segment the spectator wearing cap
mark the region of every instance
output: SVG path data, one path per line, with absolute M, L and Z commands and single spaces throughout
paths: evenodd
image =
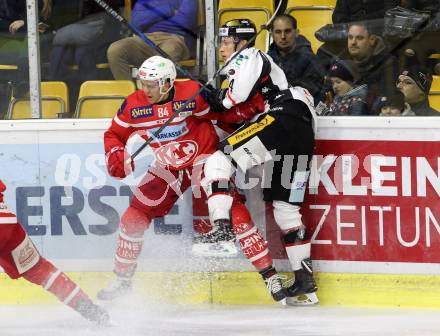
M 391 92 L 386 96 L 380 97 L 379 102 L 378 110 L 380 111 L 379 116 L 415 116 L 415 113 L 411 109 L 410 105 L 407 103 L 405 103 L 405 98 L 402 92 L 396 89 Z
M 295 18 L 286 14 L 276 16 L 272 24 L 271 33 L 274 41 L 270 46 L 268 52 L 276 64 L 282 68 L 290 85 L 295 86 L 300 86 L 306 88 L 314 98 L 315 106 L 319 101 L 324 100 L 322 87 L 324 83 L 324 72 L 318 60 L 312 51 L 310 42 L 303 36 L 299 34 L 297 27 L 297 22 Z
M 419 66 L 416 65 L 402 71 L 398 78 L 396 85 L 399 90 L 404 94 L 405 102 L 411 106 L 411 110 L 418 116 L 440 116 L 439 112 L 431 107 L 430 108 L 428 97 L 432 81 L 432 76 L 426 70 Z
M 354 62 L 347 60 L 344 61 L 338 60 L 331 65 L 329 71 L 329 79 L 330 79 L 335 97 L 330 107 L 330 111 L 327 115 L 338 115 L 336 116 L 349 115 L 354 116 L 367 115 L 367 107 L 365 99 L 367 95 L 367 84 L 355 85 L 357 80 L 356 67 Z

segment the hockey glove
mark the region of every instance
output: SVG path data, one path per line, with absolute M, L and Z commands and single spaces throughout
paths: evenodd
M 130 156 L 124 147 L 113 147 L 110 151 L 106 153 L 106 158 L 107 168 L 110 175 L 114 177 L 123 179 L 133 171 L 134 171 L 134 163 Z
M 208 104 L 210 106 L 210 110 L 213 112 L 219 112 L 225 110 L 225 108 L 222 103 L 223 100 L 226 94 L 227 89 L 215 89 L 212 85 L 208 84 L 201 92 L 201 95 Z
M 247 100 L 247 101 L 237 105 L 238 111 L 237 113 L 242 116 L 245 121 L 252 119 L 255 115 L 259 113 L 264 112 L 265 108 L 265 103 L 263 98 L 261 94 L 260 93 L 256 93 L 253 97 Z
M 257 114 L 263 112 L 265 109 L 265 105 L 264 100 L 261 94 L 257 93 L 253 97 L 249 99 L 245 102 L 241 103 L 222 113 L 219 120 L 223 122 L 233 124 L 237 124 L 245 121 L 249 121 L 251 119 Z

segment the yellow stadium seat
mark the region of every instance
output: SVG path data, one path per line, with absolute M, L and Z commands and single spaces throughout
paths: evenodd
M 433 76 L 433 80 L 429 94 L 429 100 L 430 106 L 438 111 L 440 111 L 440 76 Z
M 132 81 L 126 80 L 101 80 L 99 81 L 86 81 L 81 85 L 78 99 L 74 116 L 76 118 L 102 118 L 113 117 L 125 98 L 136 90 L 136 86 Z
M 255 23 L 258 32 L 261 28 L 261 26 L 267 22 L 271 16 L 274 10 L 274 0 L 249 0 L 245 1 L 227 0 L 220 0 L 218 9 L 219 25 L 221 26 L 226 22 L 233 19 L 249 19 Z M 267 51 L 269 46 L 269 35 L 266 30 L 259 34 L 255 42 L 255 47 L 263 51 Z
M 332 16 L 335 5 L 335 0 L 302 0 L 298 1 L 294 0 L 289 0 L 287 6 L 286 13 L 296 18 L 298 25 L 299 33 L 307 38 L 311 42 L 312 50 L 316 53 L 317 49 L 323 44 L 315 38 L 315 32 L 324 25 L 332 23 Z
M 433 78 L 432 84 L 430 90 L 430 92 L 439 92 L 440 94 L 440 75 L 434 75 Z
M 69 99 L 68 88 L 65 82 L 41 82 L 42 115 L 42 119 L 51 119 L 61 117 L 63 117 L 63 114 L 68 112 L 69 104 Z M 29 99 L 22 99 L 12 98 L 9 105 L 8 116 L 9 119 L 28 119 L 32 118 L 31 112 L 31 108 Z

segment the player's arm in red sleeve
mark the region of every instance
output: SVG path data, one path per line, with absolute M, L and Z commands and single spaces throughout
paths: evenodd
M 254 96 L 246 101 L 234 106 L 230 109 L 217 112 L 208 111 L 204 113 L 204 117 L 211 120 L 217 120 L 229 124 L 237 124 L 252 119 L 255 115 L 264 111 L 265 107 L 264 99 L 261 94 L 257 92 Z M 199 98 L 203 103 L 207 105 L 207 104 L 200 95 Z
M 128 139 L 134 130 L 129 121 L 128 114 L 129 112 L 127 108 L 127 99 L 125 99 L 117 113 L 112 120 L 111 125 L 104 134 L 104 146 L 107 168 L 110 175 L 117 178 L 124 178 L 134 170 L 134 164 L 125 148 Z

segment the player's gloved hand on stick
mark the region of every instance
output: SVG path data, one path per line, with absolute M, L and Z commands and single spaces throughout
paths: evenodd
M 225 110 L 225 108 L 222 103 L 223 100 L 226 94 L 227 89 L 218 89 L 214 88 L 211 84 L 209 84 L 201 90 L 201 95 L 208 104 L 210 106 L 210 110 L 213 112 L 219 112 Z
M 134 169 L 134 163 L 129 154 L 124 147 L 113 147 L 110 151 L 106 153 L 106 158 L 107 168 L 110 175 L 117 178 L 124 178 L 131 173 Z

